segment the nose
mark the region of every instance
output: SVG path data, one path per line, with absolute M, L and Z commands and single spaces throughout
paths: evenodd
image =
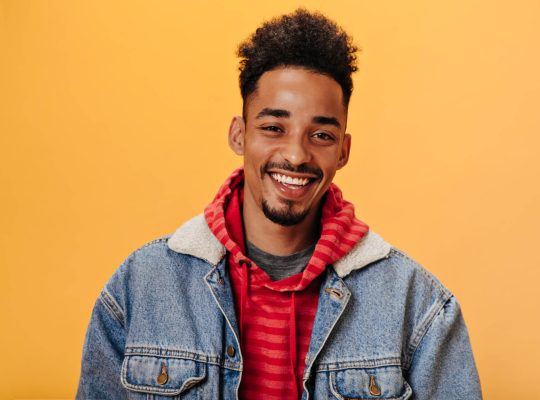
M 284 160 L 288 162 L 293 165 L 300 165 L 311 161 L 311 155 L 309 151 L 308 144 L 302 136 L 295 136 L 291 135 L 286 143 L 284 143 L 281 149 L 280 153 Z

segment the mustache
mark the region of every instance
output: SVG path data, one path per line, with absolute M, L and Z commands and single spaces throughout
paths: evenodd
M 269 162 L 261 167 L 260 171 L 262 176 L 270 169 L 275 168 L 297 173 L 305 173 L 312 174 L 316 176 L 320 179 L 324 175 L 321 169 L 308 166 L 309 165 L 302 164 L 296 167 L 288 163 Z

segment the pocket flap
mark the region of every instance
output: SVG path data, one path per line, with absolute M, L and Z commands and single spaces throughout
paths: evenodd
M 131 390 L 155 394 L 168 395 L 178 395 L 192 387 L 203 380 L 206 375 L 206 371 L 205 364 L 187 359 L 135 355 L 125 356 L 122 367 L 121 382 L 126 388 Z
M 403 400 L 410 398 L 412 390 L 403 377 L 401 368 L 397 366 L 384 366 L 386 367 L 368 368 L 354 368 L 330 372 L 330 383 L 332 393 L 339 399 L 359 399 L 357 400 L 372 399 Z

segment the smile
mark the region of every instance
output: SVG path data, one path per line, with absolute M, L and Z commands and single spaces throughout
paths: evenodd
M 294 178 L 290 176 L 285 175 L 276 173 L 271 173 L 270 176 L 276 181 L 282 184 L 284 184 L 292 188 L 299 188 L 305 186 L 310 182 L 310 178 Z

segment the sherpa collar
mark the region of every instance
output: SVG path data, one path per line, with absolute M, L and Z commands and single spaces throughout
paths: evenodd
M 203 214 L 201 214 L 184 223 L 168 240 L 168 247 L 172 250 L 176 252 L 193 256 L 204 260 L 213 265 L 217 265 L 226 254 L 226 249 L 212 233 L 207 224 Z M 391 246 L 378 235 L 370 229 L 367 234 L 357 243 L 349 253 L 333 264 L 333 266 L 338 276 L 343 277 L 347 276 L 351 271 L 363 268 L 371 263 L 387 256 L 390 251 Z

